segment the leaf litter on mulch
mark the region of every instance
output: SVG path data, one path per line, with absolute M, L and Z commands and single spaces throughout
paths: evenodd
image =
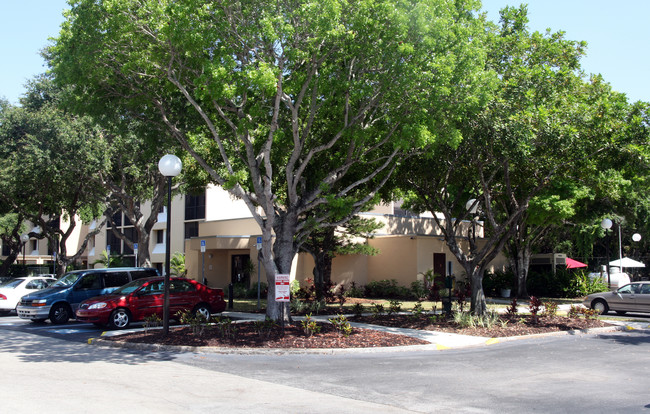
M 194 334 L 190 327 L 173 327 L 165 337 L 160 330 L 151 330 L 123 335 L 104 337 L 108 340 L 141 343 L 185 346 L 204 346 L 238 348 L 316 348 L 320 349 L 337 348 L 385 347 L 428 344 L 429 342 L 404 335 L 390 333 L 378 330 L 353 327 L 351 334 L 347 337 L 341 334 L 330 323 L 319 323 L 322 332 L 308 336 L 299 324 L 287 324 L 284 329 L 277 325 L 267 334 L 261 334 L 253 322 L 232 323 L 236 328 L 234 336 L 227 338 L 221 337 L 218 329 L 213 326 L 207 327 L 202 335 Z M 508 320 L 506 324 L 494 324 L 491 328 L 479 327 L 461 328 L 451 320 L 442 319 L 435 321 L 426 316 L 415 317 L 402 314 L 353 317 L 349 318 L 350 322 L 357 322 L 392 327 L 437 331 L 484 337 L 499 337 L 528 335 L 551 332 L 575 330 L 608 326 L 608 324 L 596 319 L 570 318 L 559 316 L 539 318 L 539 323 L 534 324 L 529 321 L 529 317 L 521 317 Z

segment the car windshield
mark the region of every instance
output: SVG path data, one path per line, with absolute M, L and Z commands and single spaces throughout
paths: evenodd
M 112 292 L 112 294 L 128 294 L 133 292 L 139 288 L 148 281 L 144 279 L 138 279 L 124 285 Z
M 63 277 L 53 284 L 50 286 L 55 287 L 67 287 L 72 285 L 80 278 L 81 274 L 79 273 L 69 273 L 63 276 Z
M 0 284 L 0 288 L 8 288 L 12 289 L 15 288 L 21 284 L 26 279 L 13 279 Z

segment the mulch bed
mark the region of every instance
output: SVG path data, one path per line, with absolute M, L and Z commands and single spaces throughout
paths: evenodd
M 284 331 L 279 326 L 272 329 L 266 334 L 261 334 L 254 322 L 233 323 L 237 330 L 232 338 L 222 338 L 217 328 L 210 327 L 201 335 L 194 334 L 189 327 L 173 327 L 167 336 L 163 336 L 161 330 L 152 330 L 104 338 L 107 340 L 140 343 L 185 346 L 205 346 L 235 348 L 313 348 L 311 349 L 386 347 L 427 344 L 428 342 L 403 335 L 393 334 L 370 329 L 353 328 L 351 334 L 346 337 L 342 335 L 330 324 L 320 322 L 321 332 L 308 337 L 300 325 L 286 325 Z M 530 323 L 528 316 L 509 320 L 505 326 L 497 325 L 490 328 L 475 327 L 471 328 L 460 328 L 451 320 L 432 321 L 427 315 L 415 318 L 408 315 L 394 314 L 390 315 L 351 317 L 349 321 L 385 326 L 448 332 L 474 336 L 495 337 L 517 336 L 610 326 L 600 320 L 557 316 L 553 317 L 542 317 L 537 324 Z
M 350 322 L 358 322 L 385 326 L 426 330 L 447 332 L 465 335 L 488 337 L 498 337 L 519 336 L 561 331 L 578 330 L 610 326 L 604 322 L 596 319 L 570 318 L 561 316 L 547 317 L 540 317 L 538 323 L 534 324 L 530 322 L 530 316 L 524 316 L 508 319 L 504 317 L 505 327 L 498 324 L 489 328 L 475 327 L 461 328 L 451 320 L 442 319 L 435 322 L 425 316 L 418 318 L 414 318 L 409 315 L 395 314 L 389 315 L 351 317 Z
M 160 330 L 153 330 L 104 338 L 109 340 L 139 343 L 186 346 L 205 346 L 235 348 L 309 348 L 313 349 L 334 348 L 352 348 L 385 347 L 428 344 L 428 342 L 402 335 L 387 333 L 370 329 L 363 329 L 353 328 L 351 334 L 346 337 L 342 335 L 330 324 L 320 324 L 321 332 L 308 337 L 300 325 L 286 325 L 283 332 L 281 327 L 274 327 L 268 335 L 260 334 L 252 322 L 235 323 L 236 331 L 233 339 L 221 338 L 216 328 L 209 329 L 202 335 L 194 335 L 190 327 L 171 328 L 168 336 L 164 336 Z

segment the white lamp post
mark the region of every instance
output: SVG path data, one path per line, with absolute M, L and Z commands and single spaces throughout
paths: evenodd
M 166 229 L 165 263 L 164 291 L 163 318 L 163 331 L 166 336 L 169 332 L 169 299 L 170 277 L 170 241 L 171 219 L 171 204 L 172 178 L 178 175 L 182 168 L 182 162 L 178 157 L 172 154 L 167 154 L 161 158 L 158 164 L 158 168 L 162 175 L 168 178 L 167 220 Z

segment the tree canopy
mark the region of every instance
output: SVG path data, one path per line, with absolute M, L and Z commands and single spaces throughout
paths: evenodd
M 338 225 L 354 214 L 380 189 L 394 170 L 398 156 L 431 142 L 462 139 L 455 112 L 481 104 L 485 94 L 483 20 L 476 16 L 478 1 L 426 0 L 417 1 L 369 0 L 351 2 L 339 0 L 282 2 L 249 0 L 235 2 L 199 0 L 171 1 L 75 0 L 55 44 L 48 52 L 58 81 L 74 86 L 80 108 L 93 113 L 114 113 L 116 121 L 127 114 L 143 121 L 156 131 L 165 128 L 208 174 L 210 179 L 244 201 L 262 229 L 263 241 L 262 257 L 269 281 L 269 317 L 278 318 L 280 308 L 274 304 L 273 279 L 276 273 L 288 273 L 293 257 L 313 227 L 300 219 L 321 205 L 336 200 L 340 209 L 320 209 L 322 215 L 311 215 L 316 224 Z M 338 185 L 353 171 L 362 172 L 344 186 Z
M 459 261 L 472 284 L 472 310 L 480 314 L 485 311 L 485 299 L 482 288 L 482 280 L 485 268 L 531 217 L 530 213 L 542 214 L 542 205 L 550 200 L 556 209 L 561 205 L 553 189 L 565 188 L 571 180 L 581 180 L 587 170 L 593 173 L 596 159 L 608 148 L 622 141 L 628 105 L 623 95 L 614 93 L 598 77 L 586 82 L 580 67 L 580 60 L 585 50 L 585 43 L 566 40 L 562 32 L 530 32 L 527 27 L 526 7 L 502 9 L 500 26 L 494 28 L 489 36 L 487 68 L 498 75 L 498 85 L 486 108 L 475 116 L 467 116 L 465 138 L 458 146 L 435 146 L 425 156 L 406 166 L 405 183 L 412 192 L 411 203 L 416 209 L 431 211 L 442 230 L 450 250 Z M 476 226 L 482 226 L 486 237 L 480 240 L 476 238 Z M 427 168 L 432 165 L 440 168 Z
M 0 138 L 3 144 L 0 150 L 0 192 L 3 198 L 3 204 L 11 211 L 39 228 L 39 232 L 31 232 L 29 236 L 47 239 L 52 250 L 57 253 L 58 270 L 64 271 L 67 264 L 76 260 L 86 247 L 87 239 L 77 251 L 68 253 L 66 242 L 76 227 L 76 215 L 86 222 L 103 215 L 106 193 L 104 189 L 93 184 L 93 176 L 106 168 L 105 144 L 100 131 L 90 119 L 67 113 L 57 105 L 64 91 L 54 87 L 49 77 L 40 77 L 30 82 L 27 94 L 21 99 L 22 107 L 4 106 L 0 124 Z M 69 226 L 61 226 L 63 220 L 68 220 Z M 95 231 L 102 229 L 100 224 Z

